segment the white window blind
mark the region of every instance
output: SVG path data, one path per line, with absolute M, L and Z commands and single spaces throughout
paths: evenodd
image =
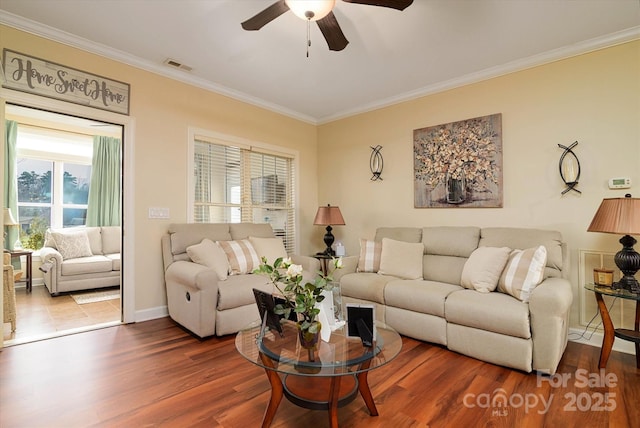
M 294 163 L 292 158 L 269 153 L 261 152 L 259 148 L 244 148 L 195 139 L 194 144 L 194 181 L 194 204 L 193 209 L 195 222 L 210 223 L 236 223 L 240 222 L 269 223 L 277 236 L 282 238 L 288 253 L 292 254 L 296 252 L 295 239 Z

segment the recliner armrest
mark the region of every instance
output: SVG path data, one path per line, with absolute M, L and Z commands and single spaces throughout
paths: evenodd
M 531 314 L 543 314 L 559 316 L 564 316 L 570 309 L 573 298 L 571 287 L 571 283 L 567 280 L 563 278 L 547 278 L 535 288 L 531 294 L 529 302 L 530 310 Z
M 341 269 L 337 269 L 333 274 L 334 281 L 339 282 L 341 277 L 347 274 L 356 272 L 359 258 L 359 256 L 346 256 L 342 258 L 343 264 Z
M 40 258 L 43 263 L 48 262 L 53 263 L 59 265 L 61 264 L 63 260 L 62 256 L 55 248 L 49 247 L 43 247 L 39 252 Z
M 172 282 L 176 282 L 192 288 L 202 290 L 210 288 L 217 288 L 218 277 L 215 271 L 211 268 L 195 263 L 187 261 L 178 261 L 171 264 L 167 269 L 165 273 L 165 279 L 168 286 Z
M 301 265 L 304 271 L 311 272 L 309 273 L 316 274 L 320 269 L 320 261 L 314 257 L 301 255 L 292 255 L 291 258 L 292 263 L 295 264 Z

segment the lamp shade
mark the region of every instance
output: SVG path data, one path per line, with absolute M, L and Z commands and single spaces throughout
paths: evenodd
M 630 195 L 628 197 L 618 198 L 608 198 L 603 200 L 587 230 L 590 232 L 597 232 L 610 233 L 622 235 L 640 235 L 640 198 L 631 198 Z
M 314 225 L 346 225 L 343 217 L 338 206 L 332 206 L 328 205 L 326 206 L 321 206 L 319 207 L 314 220 Z
M 330 13 L 335 4 L 335 0 L 286 0 L 285 3 L 293 13 L 301 19 L 315 21 L 323 18 Z
M 3 222 L 4 226 L 19 226 L 12 214 L 9 208 L 4 208 L 3 217 Z

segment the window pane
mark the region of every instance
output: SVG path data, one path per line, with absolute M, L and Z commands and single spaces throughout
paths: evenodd
M 35 159 L 17 158 L 18 202 L 37 203 L 51 203 L 52 199 L 52 178 L 53 162 Z
M 46 230 L 51 224 L 51 208 L 47 207 L 30 207 L 18 206 L 20 229 L 20 239 L 24 248 L 35 250 L 39 250 L 44 245 L 44 235 Z
M 85 225 L 86 219 L 87 209 L 79 208 L 63 208 L 63 227 L 71 227 Z
M 65 204 L 75 204 L 86 205 L 88 202 L 88 195 L 91 170 L 91 165 L 84 165 L 65 163 L 64 166 L 63 202 Z

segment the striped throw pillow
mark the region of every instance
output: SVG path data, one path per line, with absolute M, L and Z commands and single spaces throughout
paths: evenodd
M 357 269 L 358 272 L 368 272 L 377 273 L 379 269 L 382 250 L 382 243 L 371 240 L 361 239 L 360 242 L 360 254 Z
M 258 268 L 260 264 L 260 261 L 254 248 L 248 239 L 232 241 L 217 241 L 218 245 L 223 249 L 228 259 L 230 268 L 230 275 L 252 273 L 254 269 Z
M 523 250 L 515 250 L 511 252 L 506 266 L 500 278 L 498 285 L 498 291 L 509 294 L 525 303 L 529 301 L 530 295 L 534 289 L 544 278 L 544 270 L 547 260 L 547 252 L 545 246 L 538 246 L 540 247 Z

